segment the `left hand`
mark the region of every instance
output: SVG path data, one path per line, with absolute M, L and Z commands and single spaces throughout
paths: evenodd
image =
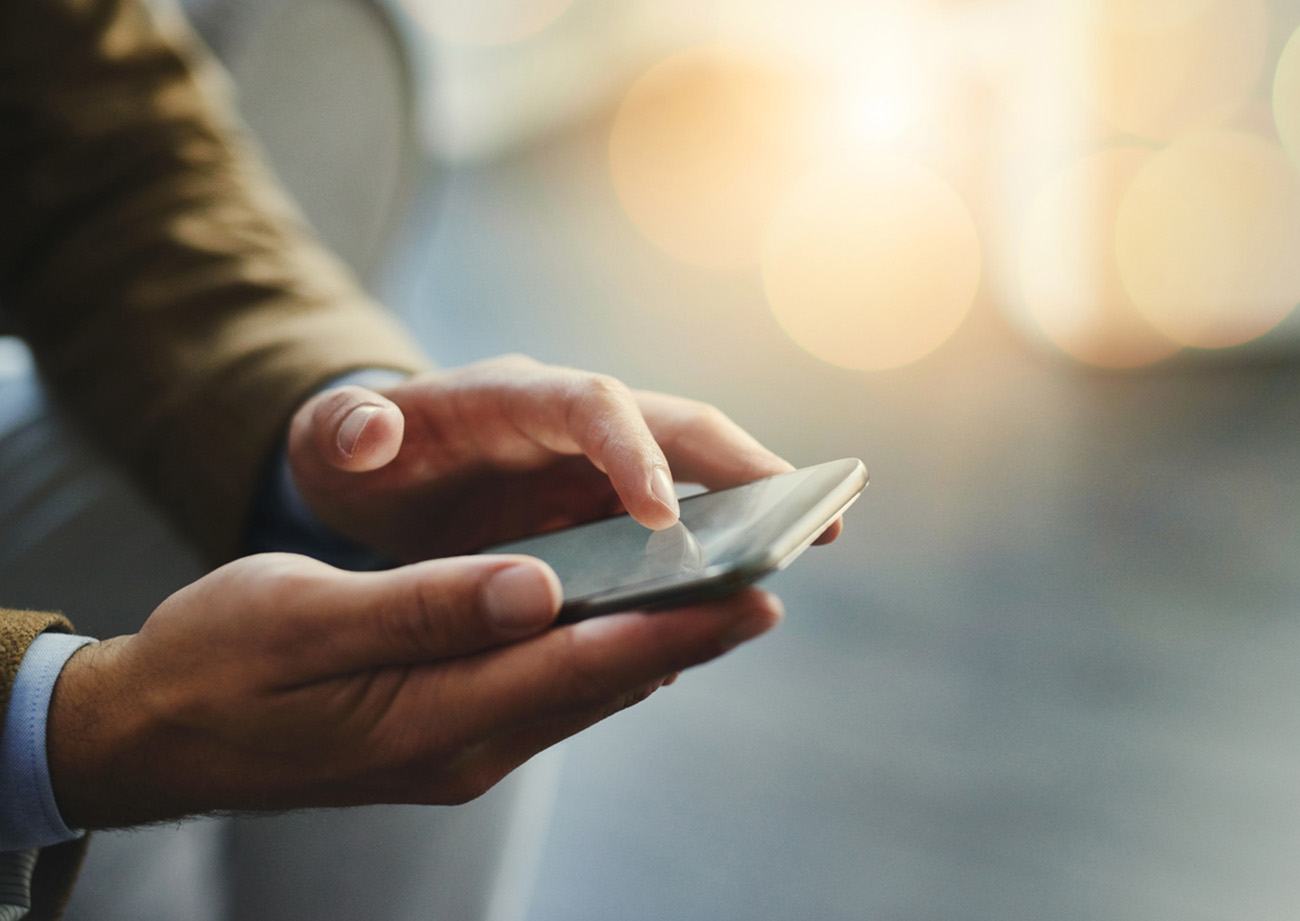
M 351 573 L 293 554 L 261 554 L 238 559 L 168 597 L 136 634 L 85 646 L 68 660 L 54 688 L 46 734 L 51 783 L 61 817 L 74 827 L 123 827 L 218 811 L 260 811 L 373 803 L 459 803 L 476 797 L 533 754 L 647 697 L 680 670 L 706 662 L 773 628 L 782 616 L 778 600 L 754 588 L 717 601 L 651 614 L 625 613 L 551 630 L 562 597 L 556 575 L 539 560 L 517 556 L 482 556 L 428 561 L 377 573 Z
M 304 499 L 321 520 L 343 534 L 406 561 L 468 553 L 496 543 L 626 510 L 643 525 L 660 530 L 678 520 L 673 479 L 721 489 L 793 469 L 711 405 L 661 394 L 633 391 L 609 376 L 545 365 L 512 355 L 448 371 L 423 374 L 379 391 L 347 386 L 322 392 L 303 405 L 290 424 L 289 464 Z M 819 541 L 833 540 L 840 527 L 836 522 Z

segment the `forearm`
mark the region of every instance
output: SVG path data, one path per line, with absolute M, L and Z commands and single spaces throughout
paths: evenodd
M 138 0 L 15 0 L 0 7 L 0 67 L 9 77 L 0 87 L 0 298 L 38 354 L 41 368 L 61 399 L 178 514 L 182 524 L 218 557 L 232 552 L 266 455 L 295 407 L 324 380 L 356 367 L 420 368 L 425 359 L 311 237 L 245 144 L 228 113 L 222 79 L 181 31 L 161 28 Z

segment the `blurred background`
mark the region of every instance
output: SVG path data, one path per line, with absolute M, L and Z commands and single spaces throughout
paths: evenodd
M 790 610 L 784 627 L 569 743 L 527 917 L 532 921 L 791 919 L 1143 921 L 1296 917 L 1300 883 L 1300 322 L 1300 3 L 1269 0 L 329 0 L 277 27 L 273 12 L 295 5 L 192 0 L 189 11 L 243 86 L 249 116 L 316 223 L 447 366 L 514 350 L 714 402 L 796 464 L 859 455 L 873 476 L 842 537 L 771 580 Z M 310 117 L 293 97 L 295 73 L 317 103 Z M 309 46 L 314 21 L 334 44 Z

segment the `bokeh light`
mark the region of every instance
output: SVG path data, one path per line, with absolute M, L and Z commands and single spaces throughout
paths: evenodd
M 1133 179 L 1155 153 L 1147 149 L 1128 147 L 1102 151 L 1067 167 L 1045 185 L 1033 204 L 1022 228 L 1019 267 L 1022 307 L 1032 324 L 1059 348 L 1082 361 L 1103 367 L 1124 368 L 1151 364 L 1176 352 L 1178 345 L 1156 331 L 1135 307 L 1121 280 L 1115 252 L 1116 222 L 1124 195 Z
M 501 45 L 520 41 L 537 33 L 559 18 L 572 5 L 572 0 L 460 0 L 405 0 L 407 7 L 418 22 L 441 40 L 464 45 Z
M 1300 166 L 1300 28 L 1289 39 L 1280 57 L 1275 75 L 1272 94 L 1274 118 L 1278 134 L 1286 150 L 1294 163 Z
M 1280 142 L 1279 133 L 1274 117 L 1274 111 L 1270 100 L 1254 99 L 1246 104 L 1235 116 L 1221 127 L 1226 129 L 1255 135 L 1272 143 L 1276 144 Z
M 981 246 L 971 216 L 961 199 L 943 179 L 928 169 L 898 157 L 879 154 L 862 157 L 854 166 L 821 169 L 800 182 L 776 212 L 764 247 L 763 278 L 773 314 L 790 337 L 811 354 L 836 366 L 873 371 L 906 365 L 935 350 L 955 332 L 973 305 L 981 274 Z
M 707 47 L 684 51 L 655 66 L 632 87 L 617 111 L 611 134 L 610 163 L 613 181 L 624 208 L 643 233 L 669 253 L 690 263 L 723 270 L 753 268 L 759 261 L 763 234 L 774 207 L 796 179 L 810 168 L 815 127 L 815 82 L 807 73 L 730 49 Z
M 1246 103 L 1264 71 L 1268 40 L 1268 12 L 1262 0 L 1216 0 L 1208 5 L 1201 0 L 1148 0 L 1122 15 L 1125 0 L 1112 0 L 1104 7 L 1115 15 L 1095 19 L 1076 63 L 1082 93 L 1091 106 L 1115 128 L 1151 139 L 1172 140 L 1190 131 L 1215 127 L 1231 117 Z
M 836 115 L 847 137 L 861 146 L 883 147 L 901 139 L 923 122 L 926 114 L 925 107 L 920 98 L 921 81 L 912 79 L 894 56 L 882 58 L 840 95 Z
M 1243 344 L 1269 331 L 1288 315 L 1300 299 L 1300 178 L 1279 146 L 1254 135 L 1226 130 L 1191 135 L 1153 156 L 1137 174 L 1124 197 L 1117 220 L 1116 250 L 1121 278 L 1134 303 L 1152 325 L 1169 338 L 1189 346 L 1216 348 Z

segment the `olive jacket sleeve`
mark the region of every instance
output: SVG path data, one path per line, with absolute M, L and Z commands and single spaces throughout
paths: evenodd
M 150 493 L 214 562 L 234 556 L 268 460 L 295 407 L 323 382 L 358 368 L 416 371 L 428 365 L 421 352 L 320 245 L 268 174 L 235 119 L 228 82 L 180 20 L 163 5 L 134 0 L 3 0 L 0 4 L 0 311 L 33 349 L 41 374 L 61 407 Z M 25 647 L 40 630 L 66 628 L 51 616 L 0 611 L 0 701 L 6 700 Z M 42 852 L 36 871 L 32 917 L 53 916 L 66 891 L 76 849 L 63 846 Z
M 227 83 L 178 18 L 156 13 L 140 0 L 5 0 L 0 5 L 0 304 L 36 354 L 40 371 L 61 404 L 144 485 L 215 560 L 232 556 L 270 449 L 296 406 L 322 382 L 359 367 L 418 369 L 427 362 L 401 329 L 364 295 L 343 267 L 321 247 L 260 164 L 231 114 Z

